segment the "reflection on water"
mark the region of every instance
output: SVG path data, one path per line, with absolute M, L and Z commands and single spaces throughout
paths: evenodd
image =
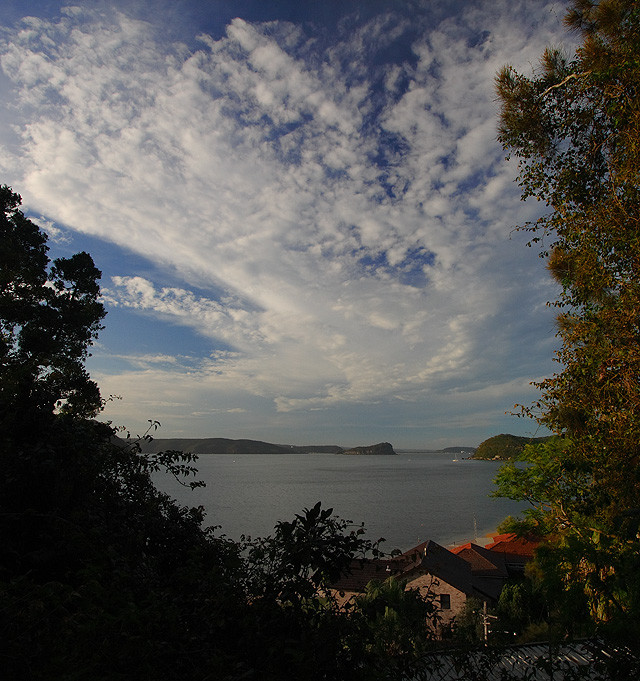
M 155 478 L 159 488 L 174 495 L 181 503 L 206 507 L 208 524 L 220 525 L 222 532 L 237 540 L 241 535 L 262 536 L 270 533 L 278 520 L 290 520 L 303 509 L 321 501 L 324 507 L 333 507 L 335 513 L 358 524 L 364 521 L 368 538 L 385 537 L 385 549 L 399 548 L 405 550 L 428 538 L 446 545 L 468 541 L 492 531 L 505 516 L 518 513 L 522 505 L 509 500 L 488 497 L 499 464 L 495 462 L 466 460 L 453 461 L 451 454 L 428 452 L 399 452 L 397 456 L 347 456 L 330 454 L 224 455 L 202 455 L 196 464 L 207 487 L 192 491 L 181 487 L 168 476 Z

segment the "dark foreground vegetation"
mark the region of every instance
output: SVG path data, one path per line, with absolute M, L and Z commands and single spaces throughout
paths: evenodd
M 112 427 L 96 420 L 104 403 L 83 364 L 104 318 L 98 283 L 100 274 L 86 252 L 50 263 L 44 234 L 19 211 L 19 197 L 5 186 L 0 189 L 0 541 L 0 669 L 2 678 L 14 680 L 396 679 L 413 675 L 421 656 L 437 645 L 430 637 L 437 611 L 432 601 L 389 581 L 373 586 L 345 612 L 326 591 L 354 557 L 377 554 L 378 546 L 318 504 L 276 527 L 271 537 L 237 544 L 203 525 L 202 510 L 181 507 L 153 487 L 149 474 L 163 469 L 192 485 L 192 456 L 172 451 L 143 455 L 137 443 L 120 444 Z M 500 141 L 521 161 L 522 196 L 540 198 L 550 209 L 536 224 L 525 226 L 546 250 L 550 269 L 564 289 L 558 304 L 561 372 L 541 383 L 540 403 L 524 411 L 556 434 L 549 442 L 524 448 L 520 465 L 508 464 L 498 476 L 498 493 L 532 502 L 524 519 L 510 521 L 510 528 L 544 538 L 529 575 L 504 589 L 493 630 L 558 641 L 589 635 L 637 649 L 640 638 L 640 266 L 640 8 L 630 0 L 573 1 L 567 21 L 582 34 L 583 44 L 573 60 L 551 50 L 544 54 L 541 70 L 530 79 L 507 68 L 497 78 L 502 107 Z M 472 646 L 481 639 L 482 612 L 471 600 L 451 636 Z M 466 678 L 489 678 L 492 652 L 455 654 L 470 668 Z M 638 678 L 633 659 L 621 654 L 607 678 Z

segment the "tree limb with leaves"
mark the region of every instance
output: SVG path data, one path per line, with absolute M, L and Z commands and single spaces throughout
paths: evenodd
M 553 443 L 525 450 L 523 469 L 510 465 L 498 476 L 499 494 L 534 502 L 535 510 L 528 514 L 529 523 L 553 538 L 558 564 L 564 564 L 567 584 L 579 576 L 595 622 L 628 622 L 640 632 L 640 541 L 640 220 L 640 7 L 632 0 L 573 0 L 564 23 L 583 39 L 573 58 L 556 49 L 545 50 L 538 71 L 527 77 L 507 65 L 495 79 L 501 106 L 499 139 L 508 153 L 519 160 L 522 200 L 533 198 L 547 206 L 540 218 L 519 228 L 531 232 L 531 243 L 540 244 L 551 274 L 563 289 L 554 304 L 558 309 L 558 334 L 562 343 L 556 358 L 562 369 L 539 384 L 541 399 L 522 411 L 559 436 Z

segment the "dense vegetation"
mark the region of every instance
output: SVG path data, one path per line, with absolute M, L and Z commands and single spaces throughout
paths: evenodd
M 496 80 L 502 107 L 499 139 L 506 150 L 519 159 L 522 197 L 540 200 L 549 208 L 536 223 L 523 226 L 542 247 L 550 272 L 562 287 L 558 308 L 558 332 L 562 345 L 557 357 L 562 370 L 540 383 L 541 400 L 523 411 L 557 435 L 542 445 L 526 447 L 520 460 L 528 465 L 507 465 L 497 478 L 501 495 L 532 502 L 519 529 L 535 531 L 547 537 L 546 546 L 538 552 L 537 569 L 549 598 L 563 607 L 566 622 L 592 622 L 592 629 L 622 637 L 636 645 L 640 637 L 640 326 L 640 8 L 635 0 L 574 0 L 566 17 L 567 25 L 579 33 L 583 41 L 573 58 L 549 48 L 542 57 L 540 69 L 529 78 L 506 66 Z
M 531 438 L 518 436 L 507 434 L 501 434 L 487 439 L 480 444 L 471 458 L 478 459 L 490 459 L 511 460 L 521 455 L 526 445 L 545 442 L 549 438 Z

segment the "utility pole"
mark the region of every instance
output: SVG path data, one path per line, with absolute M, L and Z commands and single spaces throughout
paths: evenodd
M 482 617 L 483 623 L 483 627 L 484 641 L 486 646 L 488 643 L 488 637 L 490 630 L 490 619 L 497 619 L 497 616 L 489 615 L 487 611 L 487 603 L 485 600 L 483 603 L 483 613 Z

